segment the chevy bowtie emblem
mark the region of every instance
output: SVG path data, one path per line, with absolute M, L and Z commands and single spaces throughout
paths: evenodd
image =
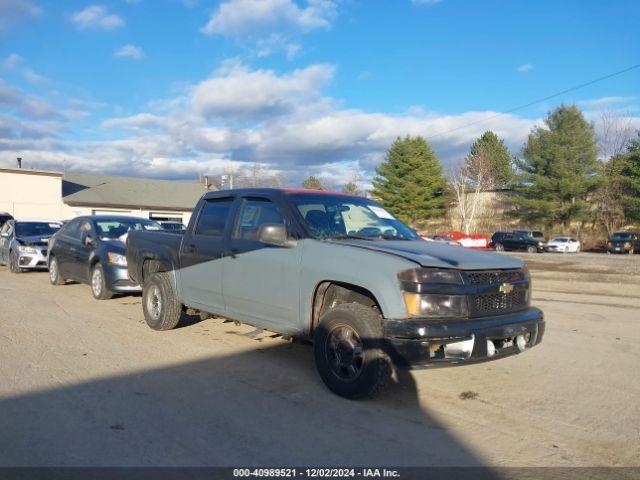
M 499 288 L 500 293 L 507 294 L 511 293 L 514 289 L 514 285 L 509 283 L 503 283 Z

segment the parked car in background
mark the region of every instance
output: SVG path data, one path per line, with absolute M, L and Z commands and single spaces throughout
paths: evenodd
M 186 230 L 186 226 L 180 222 L 160 221 L 162 222 L 159 222 L 163 230 L 168 231 L 183 232 Z
M 535 230 L 514 230 L 513 233 L 516 234 L 520 234 L 531 237 L 539 242 L 546 243 L 546 240 L 544 236 L 543 232 Z
M 572 237 L 555 237 L 545 244 L 545 250 L 549 252 L 574 253 L 579 253 L 581 249 L 581 245 L 580 241 Z
M 542 252 L 546 243 L 542 240 L 534 238 L 528 234 L 514 231 L 515 232 L 496 232 L 492 237 L 490 244 L 496 251 L 525 251 L 532 253 Z
M 0 213 L 0 229 L 8 220 L 12 220 L 14 218 L 11 214 L 7 213 Z
M 445 243 L 449 245 L 456 246 L 461 246 L 461 243 L 453 239 L 450 236 L 437 234 L 431 237 L 430 240 L 436 242 L 440 242 Z
M 640 234 L 633 232 L 616 232 L 608 239 L 607 246 L 607 253 L 627 253 L 632 254 L 640 252 Z
M 542 312 L 530 305 L 530 276 L 521 259 L 447 245 L 443 242 L 426 242 L 384 208 L 369 199 L 341 194 L 294 190 L 248 189 L 207 192 L 196 206 L 185 235 L 132 231 L 127 240 L 127 260 L 130 277 L 143 285 L 142 308 L 147 325 L 158 331 L 176 328 L 184 308 L 203 316 L 218 315 L 288 336 L 312 340 L 318 374 L 332 392 L 350 399 L 377 394 L 389 380 L 394 368 L 455 365 L 496 359 L 524 351 L 541 342 L 545 325 Z
M 125 254 L 125 242 L 130 230 L 161 230 L 161 226 L 156 222 L 147 219 L 125 216 L 95 215 L 75 218 L 67 223 L 50 241 L 48 260 L 50 282 L 54 285 L 60 285 L 69 280 L 89 284 L 94 298 L 102 300 L 111 298 L 115 292 L 141 292 L 140 286 L 129 279 Z
M 0 229 L 0 263 L 8 265 L 12 273 L 19 273 L 26 269 L 33 269 L 46 268 L 48 243 L 51 236 L 55 234 L 62 226 L 60 222 L 38 221 L 17 221 L 12 219 L 5 222 Z

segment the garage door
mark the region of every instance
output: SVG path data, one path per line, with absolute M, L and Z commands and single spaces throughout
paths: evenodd
M 123 210 L 93 210 L 93 214 L 96 215 L 115 215 L 136 216 L 141 216 L 131 211 Z

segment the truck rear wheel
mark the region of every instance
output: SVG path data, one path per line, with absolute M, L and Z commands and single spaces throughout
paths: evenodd
M 143 296 L 142 301 L 144 316 L 147 323 L 152 329 L 160 331 L 169 330 L 175 328 L 179 322 L 182 310 L 182 305 L 175 294 L 169 273 L 165 272 L 151 273 L 145 281 L 143 287 Z
M 340 396 L 351 399 L 375 396 L 387 386 L 391 377 L 392 369 L 390 358 L 381 350 L 382 329 L 379 314 L 371 308 L 357 303 L 349 303 L 336 306 L 323 315 L 314 333 L 314 352 L 316 367 L 324 383 L 331 391 Z

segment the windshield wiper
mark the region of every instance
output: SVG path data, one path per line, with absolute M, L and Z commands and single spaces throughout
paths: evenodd
M 378 237 L 372 237 L 353 235 L 343 234 L 339 234 L 341 235 L 336 235 L 328 237 L 324 237 L 325 240 L 336 240 L 353 239 L 362 240 L 373 241 Z

